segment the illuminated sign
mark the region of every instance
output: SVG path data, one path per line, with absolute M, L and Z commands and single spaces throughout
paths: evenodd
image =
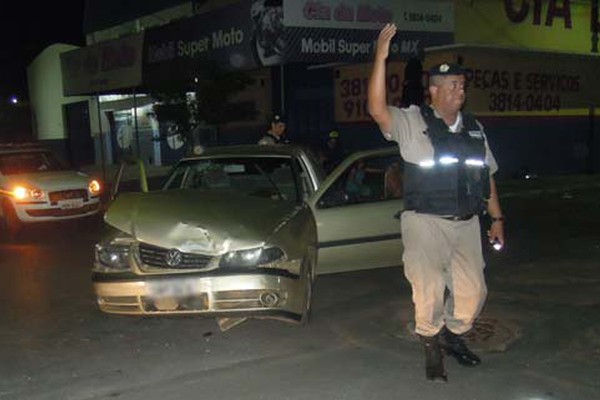
M 600 94 L 596 88 L 597 72 L 600 68 L 600 58 L 589 56 L 572 55 L 490 48 L 466 47 L 451 50 L 437 51 L 427 55 L 426 68 L 443 60 L 456 62 L 460 60 L 466 69 L 467 87 L 467 99 L 466 108 L 478 115 L 530 115 L 534 114 L 553 115 L 569 115 L 587 112 L 588 107 L 600 104 Z
M 456 20 L 455 39 L 457 43 L 498 45 L 519 48 L 544 50 L 586 54 L 598 54 L 598 32 L 600 25 L 598 9 L 600 0 L 583 1 L 579 2 L 564 0 L 504 0 L 500 1 L 482 1 L 456 2 Z

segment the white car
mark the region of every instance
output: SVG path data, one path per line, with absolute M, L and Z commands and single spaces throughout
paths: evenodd
M 40 222 L 54 221 L 86 217 L 94 215 L 100 211 L 100 196 L 101 190 L 100 183 L 87 175 L 68 168 L 49 151 L 39 147 L 20 145 L 0 145 L 0 233 L 5 233 L 9 238 L 13 238 L 24 225 Z

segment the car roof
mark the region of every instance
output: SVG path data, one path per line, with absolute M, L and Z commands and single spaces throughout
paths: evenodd
M 209 156 L 274 156 L 297 156 L 304 153 L 310 152 L 309 148 L 305 146 L 286 144 L 279 145 L 247 145 L 219 146 L 211 147 L 204 149 L 202 153 L 194 156 L 185 157 L 180 161 L 199 159 Z

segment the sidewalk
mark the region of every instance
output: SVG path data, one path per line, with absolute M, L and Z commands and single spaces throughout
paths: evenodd
M 81 171 L 93 177 L 102 179 L 108 185 L 114 181 L 120 166 L 119 164 L 111 164 L 105 166 L 104 171 L 102 165 L 90 165 L 81 167 Z M 171 171 L 172 165 L 165 166 L 145 165 L 145 169 L 147 177 L 151 178 L 165 176 Z M 139 168 L 132 166 L 128 166 L 124 171 L 124 179 L 125 181 L 138 179 L 139 175 Z
M 537 195 L 541 193 L 561 193 L 566 194 L 570 191 L 577 189 L 592 188 L 596 188 L 600 189 L 600 174 L 594 174 L 590 175 L 564 175 L 547 177 L 543 177 L 527 180 L 508 180 L 496 181 L 500 198 L 527 196 Z

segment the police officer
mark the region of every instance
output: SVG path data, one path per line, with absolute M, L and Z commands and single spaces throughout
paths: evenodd
M 424 345 L 426 358 L 426 376 L 429 380 L 447 382 L 447 377 L 443 362 L 442 349 L 464 366 L 476 366 L 481 362 L 480 358 L 468 349 L 461 335 L 469 331 L 480 312 L 487 294 L 483 271 L 484 267 L 478 213 L 486 208 L 492 222 L 488 235 L 489 239 L 504 245 L 503 218 L 492 173 L 497 171 L 497 164 L 489 148 L 481 124 L 469 114 L 461 112 L 465 97 L 465 77 L 463 68 L 454 64 L 440 64 L 430 70 L 429 90 L 431 104 L 400 109 L 386 104 L 385 63 L 389 53 L 390 42 L 396 31 L 395 24 L 388 24 L 380 31 L 368 92 L 369 111 L 386 139 L 396 141 L 405 162 L 404 183 L 405 210 L 401 218 L 404 249 L 403 258 L 405 274 L 411 285 L 415 312 L 415 330 Z
M 335 167 L 345 159 L 346 154 L 342 144 L 339 131 L 335 130 L 331 130 L 327 135 L 327 139 L 324 147 L 323 154 L 324 158 L 323 165 L 326 172 L 328 173 L 332 172 Z
M 285 133 L 286 129 L 286 124 L 284 118 L 279 114 L 275 114 L 271 120 L 270 127 L 268 131 L 258 142 L 258 144 L 263 145 L 271 145 L 283 143 L 283 137 Z

